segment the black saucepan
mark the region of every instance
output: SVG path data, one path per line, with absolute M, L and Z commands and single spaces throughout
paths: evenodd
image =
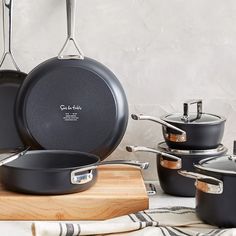
M 171 195 L 187 197 L 191 197 L 195 196 L 195 192 L 194 181 L 193 179 L 186 178 L 179 174 L 177 170 L 182 169 L 190 171 L 194 171 L 194 164 L 197 164 L 201 160 L 213 156 L 222 156 L 227 152 L 227 148 L 220 144 L 217 149 L 203 150 L 182 150 L 172 149 L 167 146 L 165 142 L 162 142 L 158 144 L 157 150 L 149 148 L 137 146 L 136 147 L 132 146 L 127 146 L 127 151 L 138 152 L 138 151 L 156 153 L 157 155 L 157 170 L 158 176 L 162 190 L 166 193 Z M 176 157 L 172 159 L 172 156 Z M 177 157 L 178 159 L 176 162 Z
M 169 114 L 164 116 L 159 119 L 155 117 L 143 115 L 137 115 L 133 114 L 132 117 L 135 120 L 150 120 L 162 124 L 163 130 L 163 135 L 165 140 L 167 144 L 170 148 L 186 150 L 196 150 L 213 149 L 218 147 L 222 141 L 226 118 L 214 114 L 204 113 L 202 111 L 202 100 L 190 100 L 185 102 L 183 107 L 184 109 L 183 114 L 175 113 L 177 114 Z M 197 113 L 190 113 L 189 110 L 191 104 L 197 104 Z
M 47 150 L 39 150 L 37 151 L 26 151 L 16 154 L 12 154 L 0 161 L 1 167 L 0 171 L 1 181 L 5 188 L 12 191 L 34 194 L 40 194 L 44 195 L 53 194 L 65 194 L 79 192 L 86 190 L 96 183 L 97 176 L 97 168 L 99 165 L 116 164 L 126 164 L 140 167 L 144 169 L 148 168 L 148 162 L 142 162 L 125 160 L 121 160 L 101 162 L 98 156 L 91 154 L 75 151 Z M 7 155 L 6 153 L 1 155 Z
M 0 116 L 0 149 L 6 149 L 15 148 L 24 146 L 18 134 L 15 122 L 14 115 L 14 107 L 17 94 L 20 87 L 22 83 L 26 76 L 26 74 L 20 71 L 18 66 L 15 61 L 14 57 L 12 53 L 11 43 L 12 39 L 12 16 L 13 0 L 2 0 L 3 12 L 3 24 L 4 46 L 4 52 L 2 57 L 0 61 L 0 69 L 3 65 L 8 55 L 16 69 L 17 70 L 0 70 L 0 105 L 1 109 Z
M 220 227 L 235 228 L 236 226 L 236 204 L 235 200 L 236 192 L 236 155 L 226 155 L 221 157 L 213 157 L 205 159 L 199 162 L 195 167 L 197 172 L 179 171 L 183 176 L 191 178 L 196 179 L 195 185 L 196 187 L 196 212 L 200 219 L 209 224 L 215 225 Z
M 16 103 L 16 109 L 17 125 L 22 138 L 26 145 L 36 149 L 61 150 L 75 150 L 95 154 L 104 159 L 118 146 L 126 130 L 128 119 L 128 105 L 125 93 L 119 81 L 113 73 L 106 67 L 102 64 L 88 57 L 84 57 L 81 51 L 77 45 L 74 38 L 75 14 L 75 6 L 76 0 L 67 0 L 68 36 L 67 40 L 63 48 L 57 57 L 47 60 L 39 65 L 29 73 L 26 79 L 23 83 L 19 92 Z M 77 50 L 77 55 L 67 55 L 65 52 L 69 43 Z

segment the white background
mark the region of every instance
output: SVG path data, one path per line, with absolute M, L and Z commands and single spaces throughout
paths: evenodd
M 79 44 L 86 56 L 93 58 L 107 65 L 117 76 L 123 85 L 130 105 L 130 113 L 134 112 L 160 116 L 172 112 L 182 112 L 182 101 L 191 98 L 203 98 L 203 111 L 220 114 L 227 117 L 226 127 L 223 142 L 228 148 L 232 149 L 232 142 L 236 135 L 236 94 L 236 1 L 232 0 L 223 1 L 219 0 L 78 0 L 76 34 Z M 56 56 L 65 41 L 66 33 L 66 21 L 65 0 L 15 0 L 13 20 L 14 25 L 13 48 L 16 59 L 22 71 L 28 72 L 38 64 L 48 58 Z M 144 173 L 145 179 L 156 179 L 155 155 L 149 154 L 131 154 L 126 152 L 124 147 L 128 144 L 145 145 L 153 147 L 162 140 L 161 126 L 149 122 L 129 120 L 129 124 L 125 137 L 117 150 L 112 154 L 112 158 L 128 158 L 151 161 L 151 169 Z M 2 48 L 2 37 L 1 39 L 0 51 Z M 5 67 L 10 68 L 6 62 Z

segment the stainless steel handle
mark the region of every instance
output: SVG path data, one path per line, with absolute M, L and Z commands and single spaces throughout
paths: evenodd
M 223 182 L 220 180 L 216 178 L 209 176 L 193 172 L 185 171 L 186 170 L 181 170 L 177 172 L 179 173 L 179 174 L 186 177 L 195 179 L 196 180 L 195 185 L 197 189 L 203 192 L 211 194 L 222 194 L 223 192 Z
M 92 181 L 93 177 L 93 175 L 92 170 L 97 169 L 98 166 L 107 165 L 122 165 L 120 164 L 135 166 L 140 168 L 141 169 L 146 169 L 149 167 L 149 163 L 148 162 L 144 162 L 129 160 L 114 160 L 112 161 L 105 161 L 97 164 L 82 168 L 80 168 L 71 172 L 71 183 L 74 184 L 83 184 Z M 85 171 L 89 171 L 89 173 L 85 173 L 80 175 L 77 175 L 81 173 L 82 172 L 87 172 Z
M 82 51 L 78 45 L 75 39 L 75 26 L 76 8 L 76 0 L 66 0 L 67 18 L 67 37 L 66 41 L 58 55 L 58 59 L 84 59 L 84 56 Z M 73 45 L 76 51 L 76 53 L 72 55 L 65 54 L 65 52 L 70 43 Z
M 2 0 L 3 14 L 3 30 L 4 46 L 4 50 L 3 55 L 0 61 L 0 66 L 1 68 L 7 56 L 8 54 L 14 66 L 18 72 L 20 70 L 15 60 L 13 55 L 11 45 L 12 47 L 12 14 L 13 4 L 13 0 Z
M 7 157 L 6 157 L 2 159 L 1 158 L 0 165 L 1 166 L 13 161 L 26 154 L 26 153 L 30 148 L 29 146 L 28 148 L 21 150 L 23 149 L 17 149 L 12 151 L 13 154 L 9 156 L 9 152 L 7 155 Z M 2 155 L 4 155 L 3 153 Z
M 155 122 L 167 127 L 177 131 L 185 135 L 186 135 L 186 132 L 184 130 L 180 129 L 177 127 L 170 124 L 169 123 L 162 120 L 158 118 L 151 116 L 149 116 L 141 114 L 137 115 L 138 114 L 133 114 L 131 115 L 132 119 L 137 120 L 147 120 Z
M 184 102 L 183 107 L 183 115 L 182 120 L 186 122 L 189 121 L 190 121 L 190 122 L 195 120 L 200 119 L 200 118 L 202 114 L 202 100 L 200 99 L 191 99 L 193 100 L 188 100 Z M 189 106 L 194 104 L 197 104 L 197 114 L 196 118 L 192 119 L 194 120 L 189 120 Z
M 162 156 L 160 159 L 160 163 L 164 168 L 171 169 L 181 169 L 182 165 L 182 161 L 181 158 L 178 157 L 164 152 L 159 151 L 155 149 L 150 148 L 142 146 L 126 146 L 126 150 L 129 152 L 148 152 L 158 154 Z M 168 160 L 162 157 L 166 157 L 170 159 L 172 160 Z
M 91 170 L 87 173 L 78 175 L 78 173 L 82 173 L 81 172 L 80 170 L 75 170 L 71 172 L 71 183 L 75 185 L 80 185 L 88 183 L 92 181 L 93 179 L 93 170 Z

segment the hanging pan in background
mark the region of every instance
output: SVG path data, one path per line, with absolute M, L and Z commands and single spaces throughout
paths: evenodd
M 47 149 L 76 150 L 90 153 L 98 155 L 101 159 L 105 159 L 117 146 L 120 142 L 126 130 L 128 119 L 128 103 L 122 86 L 113 73 L 106 67 L 100 63 L 92 59 L 83 56 L 82 52 L 77 45 L 74 38 L 76 0 L 67 0 L 68 37 L 66 42 L 58 56 L 42 63 L 29 73 L 19 92 L 16 104 L 16 114 L 19 131 L 25 143 L 35 149 Z M 64 55 L 64 52 L 70 42 L 74 45 L 77 50 L 77 55 Z
M 218 147 L 221 143 L 223 137 L 226 118 L 215 114 L 205 113 L 202 112 L 202 100 L 189 100 L 183 103 L 183 113 L 177 113 L 169 114 L 165 115 L 159 119 L 155 117 L 143 115 L 138 115 L 132 114 L 132 118 L 135 120 L 150 120 L 162 124 L 163 129 L 163 136 L 167 144 L 170 148 L 186 150 L 199 150 L 214 149 Z M 197 112 L 189 112 L 190 106 L 194 104 L 198 105 L 197 106 Z
M 11 44 L 12 40 L 12 16 L 13 0 L 2 0 L 3 12 L 3 25 L 4 47 L 4 52 L 0 62 L 0 69 L 8 55 L 11 60 L 16 70 L 0 70 L 0 105 L 1 109 L 0 116 L 0 149 L 7 149 L 20 147 L 24 146 L 18 134 L 14 118 L 14 110 L 15 100 L 19 89 L 22 83 L 26 76 L 26 73 L 21 72 L 14 59 L 12 52 Z

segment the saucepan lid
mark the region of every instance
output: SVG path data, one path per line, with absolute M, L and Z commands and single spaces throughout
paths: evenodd
M 163 120 L 167 122 L 181 123 L 186 124 L 186 123 L 195 124 L 215 124 L 220 123 L 226 120 L 224 117 L 218 115 L 207 113 L 203 113 L 202 110 L 202 100 L 200 99 L 196 100 L 189 100 L 183 103 L 183 114 L 179 113 L 169 114 L 162 117 L 160 118 Z M 190 105 L 194 105 L 192 104 L 197 104 L 197 112 L 191 112 L 190 114 L 189 109 Z
M 233 155 L 226 155 L 219 157 L 212 157 L 204 159 L 199 162 L 200 163 L 194 166 L 197 168 L 203 170 L 219 173 L 226 174 L 231 174 L 236 175 L 236 159 L 235 150 Z M 236 147 L 236 141 L 234 141 L 234 151 Z

